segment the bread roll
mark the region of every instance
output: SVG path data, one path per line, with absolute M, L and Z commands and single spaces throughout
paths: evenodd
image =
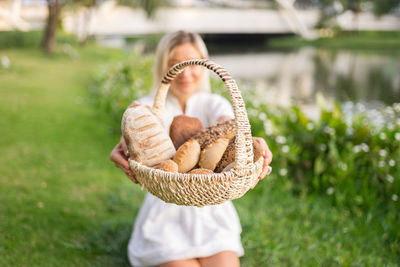
M 184 115 L 175 116 L 171 124 L 169 134 L 174 145 L 177 150 L 179 147 L 193 136 L 199 132 L 204 128 L 202 123 L 199 119 L 192 117 L 191 117 Z
M 160 120 L 154 115 L 149 107 L 141 104 L 136 103 L 133 105 L 124 112 L 121 125 L 122 134 L 126 142 L 131 159 L 139 162 L 147 166 L 151 167 L 158 164 L 163 161 L 173 157 L 176 151 L 172 142 L 165 130 Z
M 159 169 L 168 172 L 178 172 L 178 165 L 174 161 L 169 159 L 169 160 L 164 161 L 154 167 L 155 169 Z
M 208 169 L 214 171 L 218 163 L 221 159 L 229 143 L 229 139 L 225 138 L 220 138 L 215 141 L 215 142 L 208 145 L 201 151 L 200 155 L 199 166 L 202 168 Z
M 191 138 L 198 141 L 200 145 L 201 149 L 203 149 L 210 144 L 215 142 L 217 139 L 221 138 L 225 138 L 229 140 L 235 136 L 235 129 L 236 125 L 234 119 L 230 120 L 228 120 L 218 124 L 210 126 L 204 129 L 200 132 Z
M 177 164 L 178 166 L 178 171 L 181 173 L 185 173 L 189 171 L 194 168 L 197 164 L 199 160 L 200 152 L 200 147 L 199 143 L 195 140 L 191 139 L 179 147 L 173 159 Z

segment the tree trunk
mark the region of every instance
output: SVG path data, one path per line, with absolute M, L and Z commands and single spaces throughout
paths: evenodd
M 55 41 L 57 28 L 58 26 L 59 16 L 61 8 L 60 4 L 60 0 L 47 0 L 48 4 L 48 17 L 44 35 L 42 43 L 42 47 L 47 54 L 52 54 L 54 50 Z

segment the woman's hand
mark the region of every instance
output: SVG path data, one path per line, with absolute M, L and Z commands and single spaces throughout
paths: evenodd
M 115 166 L 123 170 L 130 180 L 132 180 L 135 184 L 139 183 L 135 177 L 134 173 L 133 172 L 130 168 L 128 160 L 129 156 L 129 154 L 124 138 L 123 139 L 122 136 L 120 141 L 114 148 L 111 152 L 110 155 L 110 159 L 113 163 L 114 161 Z
M 273 155 L 264 139 L 263 138 L 255 137 L 254 140 L 256 142 L 263 148 L 263 153 L 262 155 L 264 158 L 263 168 L 261 173 L 256 183 L 252 188 L 254 188 L 258 181 L 262 179 L 271 172 L 272 168 L 268 165 L 271 163 Z

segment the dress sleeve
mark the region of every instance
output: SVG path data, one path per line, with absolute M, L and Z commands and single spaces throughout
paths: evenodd
M 233 108 L 232 107 L 229 101 L 223 97 L 219 95 L 213 94 L 210 95 L 209 107 L 207 107 L 208 111 L 208 117 L 209 125 L 215 124 L 220 117 L 223 116 L 228 116 L 232 118 L 234 118 Z

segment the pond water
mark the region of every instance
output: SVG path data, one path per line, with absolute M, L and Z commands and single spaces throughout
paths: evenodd
M 210 58 L 227 69 L 239 85 L 244 85 L 248 88 L 254 88 L 257 97 L 260 101 L 274 105 L 289 106 L 296 103 L 310 118 L 318 118 L 320 107 L 331 108 L 336 100 L 347 110 L 362 112 L 366 110 L 377 110 L 394 103 L 400 103 L 400 51 L 367 51 L 354 49 L 348 50 L 339 50 L 305 47 L 294 50 L 268 50 L 263 40 L 246 42 L 247 38 L 239 38 L 223 44 L 213 40 L 205 40 L 210 49 Z M 123 47 L 128 50 L 135 49 L 141 51 L 153 52 L 154 47 L 149 50 L 143 42 L 127 43 L 121 38 L 106 40 L 100 40 L 102 44 L 117 47 Z M 360 107 L 356 111 L 353 107 Z
M 311 48 L 302 48 L 294 51 L 269 51 L 245 53 L 211 54 L 211 59 L 225 67 L 239 84 L 247 84 L 255 90 L 256 95 L 259 100 L 267 103 L 288 106 L 294 104 L 299 105 L 309 117 L 318 117 L 319 106 L 331 107 L 335 101 L 345 105 L 350 102 L 361 103 L 363 107 L 369 109 L 376 108 L 400 102 L 400 54 L 395 55 L 383 51 L 371 53 L 354 50 L 331 50 Z

